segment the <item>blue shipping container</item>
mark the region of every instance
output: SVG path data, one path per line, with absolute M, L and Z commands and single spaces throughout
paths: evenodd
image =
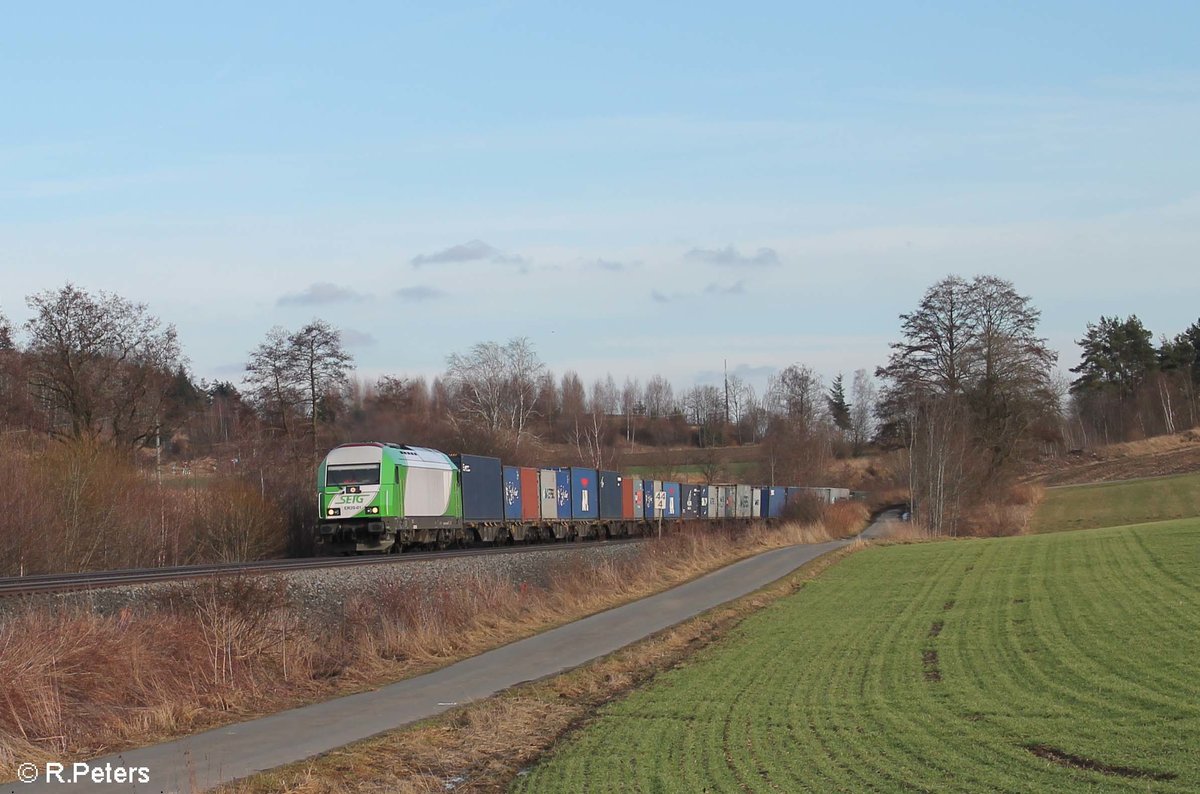
M 762 493 L 762 504 L 761 513 L 763 517 L 772 518 L 776 518 L 781 516 L 786 502 L 786 489 L 778 486 L 764 487 Z
M 504 465 L 503 470 L 504 494 L 504 519 L 512 521 L 519 521 L 522 517 L 522 501 L 520 477 L 520 471 L 518 467 Z
M 663 482 L 663 489 L 666 493 L 667 497 L 667 503 L 664 517 L 668 519 L 676 519 L 680 518 L 681 506 L 681 500 L 680 487 L 679 483 Z
M 557 518 L 562 519 L 570 519 L 572 515 L 572 492 L 571 473 L 569 468 L 557 468 L 556 473 L 556 486 Z
M 599 471 L 599 494 L 598 498 L 599 518 L 604 519 L 620 519 L 622 515 L 622 506 L 621 477 L 616 471 Z
M 702 515 L 701 508 L 701 497 L 704 487 L 690 484 L 680 484 L 681 510 L 681 518 L 690 519 L 696 518 Z
M 503 480 L 501 461 L 497 458 L 457 454 L 449 457 L 460 470 L 462 494 L 463 518 L 468 521 L 503 521 L 504 513 Z
M 599 517 L 598 477 L 595 469 L 573 468 L 569 469 L 571 474 L 571 498 L 572 506 L 571 513 L 573 519 L 595 519 Z

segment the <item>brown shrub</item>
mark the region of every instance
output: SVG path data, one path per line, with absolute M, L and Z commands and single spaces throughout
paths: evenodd
M 865 503 L 858 501 L 841 501 L 825 507 L 822 522 L 833 537 L 840 538 L 856 534 L 864 528 L 870 516 L 870 511 Z
M 11 613 L 0 626 L 0 753 L 0 774 L 12 774 L 14 761 L 42 757 L 86 754 L 206 728 L 232 717 L 268 711 L 409 676 L 665 588 L 748 555 L 774 547 L 831 539 L 825 525 L 788 523 L 776 529 L 758 525 L 742 530 L 694 525 L 644 543 L 637 555 L 594 562 L 564 562 L 549 569 L 540 582 L 514 582 L 500 576 L 474 575 L 434 589 L 384 580 L 321 616 L 288 601 L 282 581 L 267 577 L 210 579 L 166 589 L 137 608 L 106 616 L 79 609 L 23 608 Z
M 964 519 L 963 534 L 979 537 L 992 537 L 1016 535 L 1027 531 L 1031 519 L 1046 490 L 1042 486 L 1035 484 L 1017 484 L 1008 488 L 993 498 L 970 507 Z
M 797 496 L 789 495 L 782 514 L 784 520 L 797 522 L 805 524 L 814 524 L 823 520 L 827 504 L 817 493 L 802 492 Z
M 263 496 L 265 485 L 256 488 L 229 474 L 210 479 L 157 481 L 151 472 L 140 470 L 131 455 L 103 442 L 88 439 L 54 442 L 33 439 L 0 442 L 0 479 L 11 486 L 0 491 L 0 576 L 254 559 L 276 555 L 284 545 L 284 511 Z

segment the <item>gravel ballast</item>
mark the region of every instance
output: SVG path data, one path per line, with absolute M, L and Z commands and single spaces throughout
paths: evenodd
M 349 598 L 385 587 L 443 588 L 474 577 L 503 580 L 519 586 L 546 587 L 555 573 L 581 565 L 594 565 L 601 561 L 615 561 L 632 558 L 640 553 L 643 544 L 636 542 L 594 542 L 551 546 L 501 553 L 476 553 L 450 557 L 416 554 L 391 558 L 385 563 L 248 574 L 249 579 L 283 582 L 290 602 L 307 614 L 336 616 Z M 66 607 L 85 607 L 101 614 L 111 614 L 145 605 L 196 580 L 100 587 L 95 589 L 0 600 L 0 613 L 20 603 L 36 603 Z

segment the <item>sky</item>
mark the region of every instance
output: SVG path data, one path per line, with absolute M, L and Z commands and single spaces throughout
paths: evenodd
M 1079 361 L 1076 341 L 1099 316 L 1137 314 L 1155 334 L 1174 334 L 1200 318 L 1200 4 L 1192 2 L 832 3 L 297 3 L 44 3 L 9 7 L 0 40 L 0 309 L 17 326 L 29 318 L 24 296 L 65 284 L 118 293 L 175 325 L 195 377 L 239 381 L 248 355 L 274 325 L 293 330 L 318 317 L 342 329 L 361 376 L 438 374 L 449 354 L 481 341 L 527 336 L 552 371 L 643 378 L 661 372 L 679 386 L 715 380 L 724 364 L 758 384 L 792 362 L 811 366 L 826 377 L 883 364 L 900 321 L 932 283 L 949 274 L 994 274 L 1010 280 L 1043 311 L 1041 330 L 1067 369 Z

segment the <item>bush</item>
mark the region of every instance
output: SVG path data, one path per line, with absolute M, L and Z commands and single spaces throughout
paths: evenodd
M 262 495 L 262 488 L 231 475 L 189 481 L 169 480 L 161 483 L 137 466 L 131 456 L 106 443 L 87 439 L 57 442 L 26 440 L 22 443 L 9 440 L 0 445 L 0 476 L 8 487 L 0 490 L 0 576 L 246 560 L 278 555 L 284 544 L 285 511 Z M 311 505 L 311 493 L 306 501 L 290 493 L 292 504 Z

